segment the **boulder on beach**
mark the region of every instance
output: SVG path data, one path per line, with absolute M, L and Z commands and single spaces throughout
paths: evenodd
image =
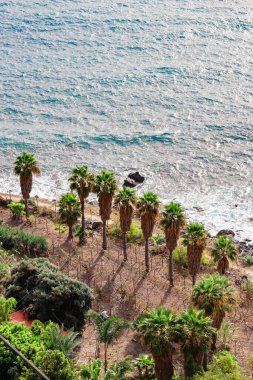
M 227 229 L 223 229 L 221 230 L 217 233 L 216 237 L 223 235 L 231 236 L 233 237 L 235 236 L 235 232 L 233 230 Z
M 123 185 L 123 186 L 132 188 L 136 186 L 137 184 L 134 180 L 130 179 L 125 179 Z
M 146 178 L 142 175 L 137 171 L 138 172 L 131 173 L 128 175 L 129 176 L 127 177 L 131 179 L 137 183 L 143 183 L 145 179 Z

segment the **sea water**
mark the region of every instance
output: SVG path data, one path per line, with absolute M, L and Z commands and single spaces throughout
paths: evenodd
M 120 183 L 129 172 L 138 170 L 147 177 L 139 192 L 151 190 L 157 193 L 164 202 L 174 200 L 181 202 L 191 219 L 205 223 L 212 233 L 223 227 L 235 229 L 241 238 L 251 238 L 253 234 L 253 197 L 252 192 L 253 158 L 253 0 L 128 0 L 124 1 L 64 0 L 0 1 L 0 192 L 19 192 L 18 179 L 13 176 L 13 163 L 15 156 L 23 151 L 34 152 L 41 163 L 42 177 L 35 179 L 32 194 L 54 199 L 67 190 L 67 180 L 71 167 L 86 163 L 95 172 L 108 168 L 116 173 Z

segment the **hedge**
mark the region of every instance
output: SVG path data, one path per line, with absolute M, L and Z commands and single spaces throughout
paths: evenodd
M 47 253 L 48 247 L 48 243 L 45 237 L 39 235 L 35 235 L 16 229 L 10 227 L 5 225 L 0 225 L 0 243 L 4 249 L 16 249 L 21 253 L 26 255 L 29 257 L 36 257 L 43 256 Z

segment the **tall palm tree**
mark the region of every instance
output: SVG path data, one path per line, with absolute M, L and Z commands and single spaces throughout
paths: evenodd
M 102 247 L 105 251 L 107 248 L 106 227 L 106 223 L 110 218 L 112 208 L 112 204 L 113 198 L 117 189 L 117 184 L 115 176 L 112 172 L 107 172 L 103 171 L 97 176 L 94 189 L 98 196 L 99 202 L 99 207 L 101 219 L 103 223 L 103 243 Z
M 25 204 L 25 210 L 27 218 L 28 218 L 29 214 L 28 203 L 28 198 L 29 200 L 31 189 L 32 191 L 33 174 L 38 175 L 40 175 L 40 170 L 38 162 L 33 154 L 25 152 L 24 152 L 19 156 L 17 157 L 14 163 L 14 173 L 20 177 L 20 185 L 22 194 Z
M 110 316 L 107 320 L 103 321 L 99 314 L 91 310 L 85 315 L 90 318 L 96 330 L 97 336 L 97 343 L 104 343 L 104 368 L 106 373 L 108 362 L 107 357 L 108 353 L 108 349 L 109 345 L 113 343 L 118 338 L 119 334 L 122 330 L 128 326 L 128 324 L 120 318 L 116 316 Z
M 213 256 L 214 261 L 218 263 L 217 268 L 218 272 L 222 275 L 226 275 L 225 274 L 229 267 L 229 260 L 233 261 L 236 259 L 237 255 L 237 249 L 235 245 L 233 243 L 233 239 L 228 237 L 224 235 L 218 236 L 214 244 L 214 247 L 211 252 L 212 258 Z
M 160 307 L 155 310 L 152 310 L 138 317 L 133 323 L 133 327 L 139 334 L 144 344 L 150 348 L 155 364 L 155 373 L 158 380 L 168 380 L 172 379 L 174 371 L 173 364 L 174 341 L 178 339 L 178 335 L 180 331 L 180 327 L 176 315 L 169 310 L 163 307 Z
M 159 210 L 159 203 L 158 196 L 151 192 L 147 192 L 140 197 L 137 204 L 137 208 L 141 218 L 141 226 L 145 240 L 145 257 L 146 271 L 149 271 L 150 267 L 149 262 L 149 238 L 152 236 L 155 223 Z
M 187 248 L 187 252 L 188 266 L 189 272 L 192 277 L 192 283 L 194 287 L 196 280 L 196 276 L 199 272 L 200 268 L 202 254 L 206 246 L 208 236 L 206 230 L 202 224 L 194 223 L 190 223 L 187 227 L 183 236 L 183 243 Z
M 192 298 L 193 303 L 197 308 L 205 311 L 205 315 L 211 317 L 213 321 L 213 327 L 219 330 L 224 319 L 227 313 L 231 311 L 232 306 L 234 305 L 236 301 L 234 297 L 233 298 L 234 291 L 231 287 L 231 283 L 226 277 L 218 275 L 211 275 L 204 278 L 195 285 L 193 289 Z M 212 349 L 214 350 L 216 346 L 216 333 L 213 336 L 213 342 Z
M 80 209 L 80 204 L 79 200 L 75 195 L 71 193 L 67 193 L 67 194 L 61 196 L 60 200 L 59 201 L 59 210 L 60 218 L 62 222 L 67 224 L 69 229 L 68 239 L 72 239 L 73 237 L 73 227 L 76 223 L 81 214 Z
M 186 379 L 193 377 L 196 373 L 202 369 L 203 358 L 205 353 L 207 352 L 211 344 L 212 340 L 212 335 L 215 331 L 212 326 L 212 322 L 211 318 L 205 316 L 203 310 L 196 310 L 192 308 L 185 312 L 180 315 L 179 322 L 181 326 L 180 338 L 179 339 L 181 342 L 181 350 L 183 354 L 184 358 L 184 371 Z
M 135 191 L 132 189 L 125 187 L 123 187 L 123 188 L 117 195 L 115 199 L 115 204 L 119 206 L 120 214 L 120 225 L 123 237 L 123 247 L 124 259 L 127 260 L 127 233 L 130 229 L 131 224 L 133 215 L 134 208 L 136 204 L 136 198 Z
M 81 220 L 82 229 L 80 237 L 80 243 L 83 244 L 85 240 L 85 201 L 93 189 L 94 185 L 95 177 L 93 174 L 88 171 L 88 167 L 86 166 L 76 166 L 72 171 L 72 173 L 69 179 L 70 185 L 70 189 L 77 192 L 80 201 L 81 207 L 81 214 L 82 222 Z
M 161 221 L 161 225 L 164 230 L 165 234 L 166 242 L 166 246 L 169 253 L 169 276 L 170 286 L 174 286 L 173 263 L 173 252 L 177 245 L 181 229 L 182 229 L 185 224 L 185 217 L 184 212 L 180 204 L 172 202 L 166 205 L 162 214 L 163 217 Z

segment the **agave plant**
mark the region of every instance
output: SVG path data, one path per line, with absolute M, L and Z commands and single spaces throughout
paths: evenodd
M 115 203 L 118 207 L 119 205 L 120 215 L 120 225 L 123 237 L 123 247 L 124 259 L 127 260 L 127 233 L 130 229 L 133 215 L 134 208 L 136 204 L 136 198 L 135 191 L 132 189 L 125 187 L 123 187 L 123 188 L 117 195 L 115 199 Z
M 211 275 L 204 278 L 194 286 L 192 296 L 192 301 L 195 306 L 205 311 L 205 315 L 211 317 L 213 322 L 213 326 L 218 330 L 219 330 L 224 319 L 226 315 L 226 313 L 230 312 L 232 307 L 236 301 L 234 297 L 234 291 L 231 287 L 231 283 L 226 277 L 218 275 Z M 213 334 L 213 340 L 212 349 L 214 350 L 216 346 L 216 334 Z
M 15 162 L 14 165 L 14 173 L 20 177 L 20 184 L 21 190 L 25 205 L 25 210 L 27 218 L 29 217 L 28 200 L 30 196 L 30 193 L 32 189 L 33 178 L 33 174 L 38 175 L 40 175 L 40 170 L 38 162 L 33 154 L 25 152 L 23 154 L 17 157 Z
M 229 260 L 233 261 L 236 259 L 237 255 L 237 249 L 235 245 L 233 243 L 233 239 L 228 237 L 224 235 L 218 236 L 214 244 L 214 248 L 212 249 L 211 254 L 214 260 L 214 262 L 218 262 L 217 268 L 218 272 L 222 275 L 225 275 L 229 267 Z
M 173 262 L 173 252 L 177 245 L 181 229 L 182 229 L 185 224 L 185 217 L 184 212 L 180 204 L 172 202 L 166 205 L 162 214 L 161 226 L 164 229 L 166 241 L 166 246 L 169 253 L 169 276 L 170 286 L 174 286 Z
M 158 196 L 151 192 L 147 192 L 140 197 L 137 204 L 137 208 L 141 218 L 141 226 L 145 240 L 145 259 L 146 269 L 147 273 L 150 269 L 149 260 L 149 238 L 152 236 L 155 224 L 156 218 L 158 214 L 159 210 L 159 203 Z
M 183 236 L 183 243 L 187 248 L 188 269 L 190 274 L 192 277 L 192 283 L 194 287 L 196 281 L 196 277 L 199 272 L 200 268 L 202 254 L 206 246 L 207 240 L 208 238 L 206 230 L 202 224 L 194 223 L 190 223 L 187 227 Z
M 80 201 L 81 209 L 81 216 L 82 220 L 81 222 L 82 230 L 79 236 L 80 242 L 82 244 L 84 243 L 85 239 L 85 201 L 93 189 L 94 185 L 95 177 L 92 173 L 90 173 L 87 166 L 76 166 L 72 171 L 71 177 L 69 179 L 70 185 L 70 189 L 77 192 Z
M 155 364 L 155 373 L 158 380 L 171 380 L 174 374 L 173 361 L 174 342 L 179 339 L 180 327 L 176 315 L 169 310 L 163 307 L 160 307 L 155 310 L 150 311 L 138 317 L 133 323 L 133 329 L 138 332 L 143 342 L 151 351 Z
M 112 208 L 112 204 L 113 198 L 117 189 L 117 183 L 115 177 L 113 173 L 109 172 L 102 171 L 96 178 L 95 186 L 94 190 L 98 196 L 99 202 L 99 207 L 101 219 L 103 223 L 103 243 L 102 247 L 105 251 L 107 248 L 106 224 L 106 223 L 110 218 Z

